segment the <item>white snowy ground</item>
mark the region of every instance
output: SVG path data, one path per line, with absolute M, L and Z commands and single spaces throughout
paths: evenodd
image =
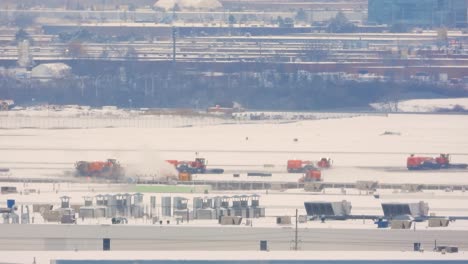
M 441 153 L 451 153 L 453 163 L 468 163 L 468 141 L 466 137 L 468 126 L 468 115 L 391 114 L 387 116 L 363 116 L 350 118 L 314 120 L 280 124 L 257 123 L 251 124 L 225 124 L 202 122 L 191 127 L 177 127 L 155 123 L 165 128 L 107 128 L 85 129 L 0 129 L 0 167 L 11 168 L 11 177 L 66 179 L 65 171 L 72 171 L 74 162 L 81 160 L 102 160 L 108 158 L 117 158 L 128 169 L 129 174 L 158 174 L 172 170 L 163 160 L 168 159 L 192 160 L 197 152 L 209 160 L 209 167 L 221 167 L 229 171 L 224 175 L 195 175 L 195 180 L 212 179 L 225 179 L 234 180 L 232 173 L 241 172 L 240 180 L 253 180 L 246 176 L 246 171 L 271 171 L 274 176 L 257 178 L 255 180 L 295 181 L 299 175 L 285 173 L 287 159 L 301 159 L 316 160 L 323 156 L 331 157 L 334 161 L 333 168 L 322 172 L 325 182 L 354 182 L 358 180 L 375 180 L 380 182 L 405 183 L 468 184 L 468 170 L 424 172 L 409 172 L 405 170 L 406 157 L 411 153 L 435 156 Z M 339 190 L 327 190 L 323 193 L 306 193 L 301 190 L 284 191 L 234 192 L 209 192 L 209 196 L 257 193 L 261 195 L 260 204 L 266 208 L 267 218 L 253 220 L 253 227 L 277 227 L 274 216 L 293 215 L 297 207 L 299 214 L 305 214 L 303 203 L 307 201 L 336 201 L 347 200 L 352 202 L 352 214 L 382 214 L 380 203 L 385 202 L 429 202 L 430 212 L 440 216 L 459 216 L 468 215 L 468 192 L 427 191 L 416 193 L 407 193 L 379 190 L 380 200 L 355 190 L 346 190 L 346 195 Z M 133 186 L 122 185 L 63 183 L 59 187 L 47 184 L 0 183 L 0 187 L 16 185 L 20 191 L 32 188 L 41 190 L 41 194 L 17 195 L 2 195 L 0 207 L 4 207 L 6 199 L 16 199 L 19 205 L 47 202 L 58 205 L 60 195 L 70 195 L 72 204 L 83 204 L 82 196 L 110 193 L 121 193 L 132 192 Z M 366 253 L 355 252 L 347 254 L 335 253 L 336 258 L 355 259 L 365 255 L 367 259 L 390 259 L 395 258 L 434 259 L 467 259 L 464 253 L 452 255 L 401 253 Z M 64 257 L 81 258 L 94 257 L 94 253 L 72 252 L 65 253 L 43 252 L 20 252 L 6 255 L 1 261 L 9 262 L 32 263 L 32 256 L 37 256 L 37 263 L 47 263 L 50 258 Z M 300 228 L 377 228 L 370 220 L 343 221 L 311 222 L 300 224 Z M 192 197 L 206 195 L 202 193 L 188 194 L 184 193 L 158 194 L 145 193 L 145 202 L 152 195 L 156 195 L 159 203 L 161 196 L 180 196 L 188 198 L 190 208 Z M 468 230 L 468 221 L 455 221 L 442 230 Z M 180 226 L 207 226 L 218 225 L 214 221 L 191 221 Z M 128 253 L 113 252 L 108 254 L 98 254 L 104 258 L 127 258 Z M 87 220 L 82 223 L 80 218 L 79 224 L 108 224 L 110 219 Z M 131 220 L 130 224 L 147 225 L 151 221 Z M 155 259 L 152 253 L 138 254 L 139 258 Z M 225 255 L 221 253 L 215 255 L 200 254 L 215 259 Z M 428 228 L 426 223 L 416 223 L 419 230 Z M 289 253 L 278 252 L 276 256 L 296 257 Z M 311 259 L 310 253 L 296 256 L 303 259 Z M 193 260 L 199 254 L 187 255 Z M 36 215 L 36 223 L 41 223 L 40 217 Z M 382 135 L 393 131 L 396 135 Z M 160 257 L 170 257 L 157 252 Z M 74 117 L 62 117 L 66 120 Z
M 408 100 L 402 101 L 397 104 L 398 107 L 397 112 L 435 112 L 441 109 L 447 110 L 449 109 L 453 109 L 456 107 L 461 107 L 466 110 L 468 110 L 468 98 L 453 98 L 449 99 L 420 99 Z M 375 109 L 382 111 L 395 111 L 395 104 L 381 103 L 374 103 L 370 105 Z
M 305 121 L 283 124 L 245 124 L 211 125 L 177 128 L 112 128 L 90 129 L 16 129 L 0 130 L 0 167 L 7 167 L 11 169 L 11 177 L 64 177 L 64 171 L 72 171 L 74 163 L 79 160 L 104 160 L 108 158 L 117 158 L 124 166 L 129 168 L 128 174 L 133 175 L 159 174 L 170 169 L 164 161 L 166 159 L 193 160 L 196 152 L 207 159 L 211 168 L 220 167 L 227 170 L 226 175 L 196 175 L 195 180 L 220 179 L 237 180 L 232 177 L 233 172 L 241 172 L 240 180 L 296 181 L 301 175 L 286 173 L 286 160 L 291 159 L 317 160 L 323 156 L 331 157 L 334 162 L 332 169 L 323 171 L 323 179 L 328 182 L 354 182 L 358 180 L 370 180 L 393 183 L 425 183 L 468 184 L 467 170 L 462 170 L 419 172 L 410 172 L 406 170 L 406 157 L 411 153 L 434 156 L 440 153 L 452 153 L 452 163 L 468 163 L 468 141 L 465 136 L 468 126 L 468 115 L 416 115 L 395 114 L 386 116 L 367 116 L 339 119 L 332 119 Z M 246 177 L 247 171 L 269 171 L 273 173 L 273 177 Z M 400 135 L 382 135 L 387 131 L 398 133 Z
M 196 152 L 209 160 L 209 167 L 226 168 L 230 172 L 223 175 L 195 175 L 195 180 L 212 179 L 223 179 L 234 180 L 232 173 L 241 172 L 240 180 L 296 181 L 301 175 L 285 173 L 286 160 L 294 158 L 316 160 L 323 156 L 330 156 L 334 161 L 333 168 L 322 172 L 325 182 L 354 182 L 358 180 L 373 180 L 381 182 L 398 183 L 468 184 L 468 170 L 422 172 L 408 172 L 405 167 L 406 159 L 409 153 L 423 154 L 435 156 L 439 153 L 451 153 L 453 163 L 468 163 L 468 141 L 466 137 L 468 115 L 429 115 L 393 114 L 386 116 L 367 116 L 339 119 L 314 120 L 283 124 L 244 124 L 212 125 L 178 128 L 113 128 L 91 129 L 16 129 L 0 130 L 0 167 L 11 167 L 11 177 L 42 178 L 67 178 L 63 171 L 72 171 L 74 162 L 80 160 L 103 160 L 107 158 L 117 158 L 125 167 L 130 167 L 129 174 L 159 174 L 172 169 L 163 160 L 168 159 L 193 160 Z M 267 207 L 268 216 L 292 215 L 297 207 L 304 215 L 303 202 L 312 200 L 335 201 L 347 200 L 353 203 L 353 214 L 381 214 L 380 203 L 384 201 L 393 202 L 418 202 L 422 200 L 428 202 L 432 212 L 438 215 L 468 215 L 468 194 L 460 191 L 451 193 L 430 191 L 412 194 L 381 191 L 381 199 L 360 195 L 355 190 L 348 190 L 345 196 L 338 190 L 326 190 L 324 195 L 294 191 L 262 193 L 261 204 Z M 59 193 L 53 193 L 51 184 L 44 186 L 30 184 L 23 188 L 41 188 L 41 195 L 12 196 L 25 205 L 32 202 L 58 202 L 58 197 L 64 194 L 72 196 L 72 203 L 82 203 L 82 196 L 112 192 L 129 192 L 133 189 L 116 189 L 112 186 L 87 187 L 87 185 L 71 184 L 69 191 L 63 184 Z M 246 177 L 246 171 L 273 171 L 273 177 Z M 332 223 L 326 227 L 346 227 L 350 224 L 358 228 L 363 226 L 362 221 L 349 221 L 349 223 Z M 458 221 L 448 228 L 467 230 L 468 226 L 462 221 Z M 264 223 L 259 219 L 259 224 L 274 225 L 274 219 L 270 218 Z M 190 199 L 194 196 L 204 196 L 204 194 L 179 194 Z M 386 131 L 396 132 L 400 135 L 381 135 Z M 369 221 L 364 228 L 376 228 Z M 227 193 L 209 193 L 214 196 Z M 310 225 L 325 226 L 318 223 L 310 223 Z M 274 165 L 265 169 L 265 164 Z M 248 192 L 235 192 L 241 194 Z

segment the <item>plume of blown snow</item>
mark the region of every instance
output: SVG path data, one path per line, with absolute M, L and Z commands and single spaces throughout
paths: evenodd
M 133 162 L 129 163 L 125 163 L 125 174 L 129 177 L 137 177 L 142 180 L 164 179 L 164 178 L 176 176 L 178 172 L 173 166 L 160 157 L 159 153 L 155 151 L 151 150 L 144 150 L 137 153 L 136 159 L 133 159 Z
M 172 10 L 176 4 L 180 9 L 185 10 L 211 10 L 218 9 L 222 7 L 222 4 L 217 0 L 158 0 L 154 5 L 154 7 L 163 9 L 168 10 Z

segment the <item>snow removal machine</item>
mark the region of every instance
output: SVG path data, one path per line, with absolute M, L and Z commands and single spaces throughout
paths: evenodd
M 310 169 L 310 166 L 312 166 L 323 169 L 327 168 L 331 168 L 332 162 L 331 158 L 327 158 L 323 157 L 319 161 L 297 160 L 288 160 L 287 163 L 287 169 L 288 173 L 303 173 Z
M 195 158 L 195 160 L 193 161 L 185 161 L 171 160 L 167 160 L 165 161 L 173 165 L 179 173 L 184 172 L 182 173 L 199 174 L 220 174 L 224 173 L 224 169 L 216 168 L 208 169 L 207 166 L 207 160 L 204 158 Z
M 450 161 L 450 154 L 441 154 L 437 157 L 432 157 L 416 156 L 412 153 L 407 159 L 407 166 L 408 170 L 429 170 L 452 169 L 466 169 L 468 166 L 468 164 L 452 164 Z
M 312 161 L 298 160 L 287 160 L 287 169 L 288 173 L 302 173 L 303 175 L 298 181 L 301 183 L 318 182 L 322 181 L 321 169 L 330 168 L 332 162 L 330 158 L 323 158 L 317 162 Z
M 90 161 L 92 162 L 84 161 L 80 161 L 76 162 L 75 167 L 77 176 L 86 177 L 91 177 L 105 179 L 112 179 L 116 180 L 124 177 L 124 170 L 121 166 L 116 159 L 109 159 L 106 161 Z
M 318 182 L 322 181 L 321 171 L 320 169 L 316 167 L 311 165 L 308 165 L 304 167 L 304 176 L 299 179 L 299 182 L 302 183 L 314 182 Z

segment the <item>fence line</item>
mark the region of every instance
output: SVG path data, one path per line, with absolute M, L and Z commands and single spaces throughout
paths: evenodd
M 67 129 L 90 128 L 168 128 L 194 126 L 216 125 L 217 124 L 226 123 L 227 121 L 219 118 L 201 117 L 166 116 L 147 116 L 125 117 L 46 117 L 20 116 L 0 116 L 0 129 L 24 129 L 28 128 L 41 129 Z
M 274 112 L 247 112 L 234 115 L 234 119 L 229 119 L 216 117 L 202 116 L 164 115 L 145 115 L 123 116 L 90 116 L 86 115 L 78 116 L 34 116 L 12 115 L 7 112 L 0 113 L 0 129 L 25 129 L 29 128 L 36 129 L 72 129 L 95 128 L 168 128 L 198 126 L 204 126 L 224 124 L 261 123 L 276 123 L 293 122 L 309 120 L 330 119 L 338 119 L 365 116 L 387 116 L 386 114 L 376 113 L 308 113 Z

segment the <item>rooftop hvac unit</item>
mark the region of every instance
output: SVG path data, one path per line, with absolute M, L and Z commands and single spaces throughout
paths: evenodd
M 282 225 L 290 225 L 291 223 L 291 217 L 289 216 L 280 216 L 276 218 L 276 223 Z
M 434 249 L 436 252 L 449 253 L 458 253 L 458 247 L 454 246 L 438 246 Z
M 391 223 L 391 229 L 410 229 L 412 225 L 412 221 L 410 220 L 392 220 Z
M 448 218 L 430 218 L 428 221 L 428 227 L 446 227 L 449 225 L 449 221 L 450 222 Z
M 346 216 L 350 215 L 352 206 L 350 202 L 344 201 L 339 202 L 306 202 L 304 203 L 306 211 L 308 216 L 320 216 L 320 217 L 324 216 L 330 218 L 335 218 L 337 219 L 346 218 Z
M 251 200 L 252 198 L 251 205 L 253 207 L 259 207 L 260 205 L 260 204 L 259 200 L 260 196 L 255 194 L 253 196 L 252 194 Z
M 61 202 L 61 208 L 66 209 L 64 208 L 69 208 L 70 206 L 70 197 L 66 196 L 62 196 L 61 198 L 60 196 Z
M 267 251 L 268 249 L 268 245 L 266 240 L 261 240 L 260 243 L 260 251 Z
M 194 197 L 193 200 L 193 207 L 194 211 L 195 211 L 200 208 L 203 208 L 203 198 L 198 197 Z
M 162 216 L 172 216 L 171 207 L 171 197 L 162 197 L 161 202 Z
M 422 201 L 418 203 L 382 203 L 382 207 L 384 214 L 385 218 L 394 218 L 399 216 L 408 215 L 409 215 L 416 218 L 428 216 L 429 209 L 428 204 Z
M 93 206 L 93 198 L 89 196 L 82 197 L 84 198 L 84 206 L 89 207 Z
M 249 199 L 250 197 L 246 195 L 242 195 L 241 197 L 240 195 L 240 206 L 243 207 L 248 207 L 249 201 Z
M 110 251 L 110 240 L 111 242 L 110 238 L 103 238 L 103 251 Z
M 232 207 L 236 208 L 240 208 L 241 206 L 241 201 L 239 200 L 233 200 L 233 202 Z
M 202 204 L 203 204 L 203 208 L 212 208 L 213 206 L 213 199 L 209 198 L 204 198 Z
M 173 199 L 174 205 L 174 209 L 177 210 L 186 210 L 187 208 L 188 199 L 187 199 L 183 197 L 174 197 Z

